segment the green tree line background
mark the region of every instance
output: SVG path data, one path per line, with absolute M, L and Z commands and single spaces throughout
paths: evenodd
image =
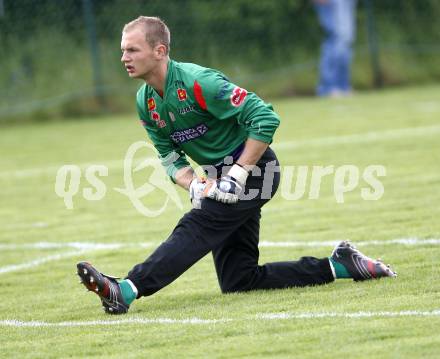
M 120 63 L 120 34 L 124 24 L 140 15 L 159 16 L 165 20 L 172 32 L 171 55 L 176 60 L 197 63 L 222 70 L 233 80 L 266 97 L 313 94 L 317 78 L 317 66 L 322 35 L 311 0 L 210 0 L 19 0 L 1 0 L 0 18 L 0 123 L 16 118 L 39 118 L 76 116 L 84 114 L 133 110 L 133 95 L 140 83 L 128 79 Z M 358 0 L 357 23 L 357 36 L 353 69 L 354 88 L 360 90 L 374 87 L 371 40 L 377 39 L 378 74 L 384 86 L 411 84 L 438 81 L 440 76 L 440 0 Z M 96 42 L 93 37 L 93 28 L 96 33 Z

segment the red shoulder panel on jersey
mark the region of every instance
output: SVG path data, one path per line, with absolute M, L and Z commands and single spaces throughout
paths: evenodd
M 198 82 L 196 80 L 194 83 L 194 92 L 195 98 L 197 102 L 201 109 L 206 110 L 207 110 L 207 107 L 205 99 L 203 95 L 202 88 Z

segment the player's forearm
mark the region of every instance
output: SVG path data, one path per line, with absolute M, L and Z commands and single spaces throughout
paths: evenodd
M 185 167 L 180 169 L 176 172 L 175 179 L 176 184 L 177 184 L 187 190 L 189 189 L 191 182 L 195 176 L 194 171 L 191 167 Z
M 239 158 L 236 162 L 247 170 L 251 170 L 253 167 L 259 160 L 266 150 L 269 144 L 261 141 L 250 138 L 248 138 L 245 144 L 244 150 Z

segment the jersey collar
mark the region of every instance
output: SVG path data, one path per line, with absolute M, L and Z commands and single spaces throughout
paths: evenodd
M 168 91 L 171 87 L 173 82 L 174 76 L 174 69 L 175 65 L 173 60 L 170 59 L 168 63 L 167 70 L 166 78 L 165 82 L 164 95 L 163 99 L 165 100 L 167 96 L 169 91 Z

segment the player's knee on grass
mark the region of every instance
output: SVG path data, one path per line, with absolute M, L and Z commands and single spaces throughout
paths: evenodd
M 242 276 L 240 280 L 231 281 L 223 280 L 219 281 L 220 288 L 223 294 L 232 293 L 246 292 L 251 290 L 254 289 L 248 276 Z
M 224 286 L 220 286 L 222 294 L 237 293 L 249 291 L 249 289 L 241 288 L 232 287 Z

